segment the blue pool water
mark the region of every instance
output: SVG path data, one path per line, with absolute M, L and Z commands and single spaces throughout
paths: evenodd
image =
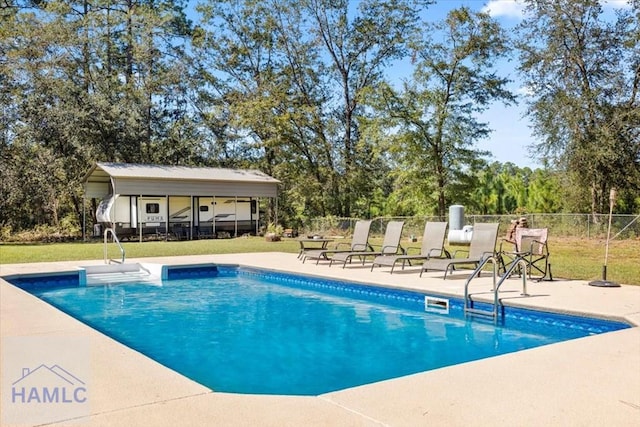
M 161 286 L 138 283 L 88 287 L 70 286 L 66 279 L 19 281 L 14 283 L 104 333 L 194 380 L 217 391 L 247 393 L 313 395 L 580 337 L 628 327 L 620 323 L 507 308 L 503 324 L 498 326 L 488 321 L 463 319 L 461 301 L 450 300 L 448 313 L 424 312 L 424 295 L 414 293 L 243 268 L 222 267 L 205 270 L 176 269 Z

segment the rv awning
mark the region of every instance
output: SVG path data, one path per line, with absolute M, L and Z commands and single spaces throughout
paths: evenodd
M 90 198 L 104 198 L 110 194 L 129 195 L 186 196 L 269 197 L 274 199 L 277 195 L 277 188 L 280 181 L 257 170 L 230 169 L 198 167 L 132 164 L 120 163 L 96 163 L 84 177 L 85 197 Z

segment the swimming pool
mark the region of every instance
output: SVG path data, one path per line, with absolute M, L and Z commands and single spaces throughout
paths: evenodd
M 505 309 L 504 325 L 496 326 L 489 322 L 464 319 L 461 300 L 448 299 L 446 309 L 434 308 L 435 312 L 425 312 L 425 295 L 416 292 L 402 291 L 240 267 L 199 267 L 169 269 L 166 280 L 160 286 L 138 283 L 91 287 L 78 287 L 77 276 L 68 275 L 13 279 L 13 283 L 110 336 L 175 370 L 217 391 L 248 393 L 313 395 L 570 339 L 625 328 L 626 324 L 510 308 Z

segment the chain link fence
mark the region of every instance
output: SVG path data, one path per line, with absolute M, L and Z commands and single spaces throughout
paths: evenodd
M 604 214 L 600 215 L 582 214 L 529 214 L 520 216 L 514 215 L 465 215 L 464 224 L 472 225 L 477 222 L 498 222 L 500 226 L 499 234 L 504 234 L 512 221 L 523 217 L 527 219 L 530 228 L 549 228 L 553 236 L 560 237 L 565 236 L 592 239 L 599 239 L 606 238 L 608 226 L 609 216 Z M 317 234 L 327 236 L 350 236 L 358 218 L 323 217 L 310 219 L 304 224 L 300 234 L 312 235 Z M 381 217 L 373 219 L 371 230 L 372 235 L 383 235 L 388 222 L 394 220 L 405 220 L 405 225 L 403 235 L 410 237 L 422 237 L 425 221 L 439 221 L 438 216 L 421 216 L 419 217 Z M 613 215 L 611 219 L 611 238 L 619 240 L 624 239 L 637 239 L 640 235 L 640 215 Z

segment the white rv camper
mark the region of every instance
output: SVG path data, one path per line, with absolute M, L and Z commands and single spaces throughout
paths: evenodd
M 201 237 L 206 237 L 220 233 L 229 233 L 229 235 L 257 234 L 257 227 L 259 216 L 257 200 L 249 198 L 198 197 L 193 205 L 197 207 L 197 215 L 194 216 L 194 222 Z
M 96 213 L 97 224 L 114 229 L 119 238 L 140 238 L 150 235 L 172 236 L 187 239 L 255 234 L 259 231 L 259 201 L 266 198 L 276 200 L 279 181 L 257 170 L 228 169 L 200 167 L 130 164 L 118 163 L 97 163 L 85 176 L 85 196 L 101 200 Z M 275 218 L 277 223 L 277 200 Z
M 140 233 L 139 226 L 143 236 L 155 235 L 162 236 L 166 233 L 175 238 L 182 239 L 219 237 L 224 233 L 229 236 L 235 236 L 247 234 L 256 234 L 259 217 L 257 201 L 249 198 L 199 197 L 177 196 L 162 197 L 154 196 L 127 196 L 113 195 L 101 201 L 97 214 L 98 221 L 114 229 L 120 238 L 136 238 Z

